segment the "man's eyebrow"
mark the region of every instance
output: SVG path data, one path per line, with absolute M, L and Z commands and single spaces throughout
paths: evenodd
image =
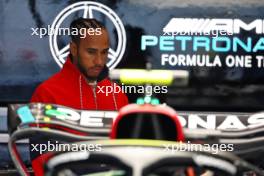
M 103 51 L 108 51 L 109 49 L 110 48 L 107 48 L 103 49 Z
M 93 48 L 86 48 L 86 50 L 93 51 L 97 51 L 99 49 Z

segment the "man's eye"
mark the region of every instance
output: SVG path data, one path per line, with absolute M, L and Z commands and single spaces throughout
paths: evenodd
M 97 52 L 94 50 L 88 50 L 86 51 L 90 54 L 95 54 Z
M 108 50 L 104 50 L 103 52 L 102 50 L 102 54 L 108 54 Z

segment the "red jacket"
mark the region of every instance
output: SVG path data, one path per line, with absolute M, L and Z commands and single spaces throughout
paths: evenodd
M 106 89 L 111 90 L 110 89 L 118 86 L 107 78 L 103 79 L 97 83 L 96 90 L 92 88 L 92 86 L 87 84 L 85 78 L 77 68 L 76 66 L 72 64 L 71 60 L 68 58 L 61 71 L 54 75 L 37 87 L 31 99 L 31 102 L 37 102 L 46 103 L 57 104 L 69 107 L 76 109 L 103 110 L 118 110 L 123 106 L 128 104 L 128 100 L 125 94 L 120 91 L 113 92 L 106 94 Z

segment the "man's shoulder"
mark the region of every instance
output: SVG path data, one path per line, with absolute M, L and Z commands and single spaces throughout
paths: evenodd
M 63 80 L 61 77 L 60 72 L 58 72 L 53 75 L 39 85 L 38 85 L 31 98 L 31 102 L 47 102 L 52 103 L 55 101 L 54 98 L 55 94 L 61 91 L 60 87 L 61 87 L 64 85 Z
M 48 78 L 48 79 L 42 82 L 38 87 L 43 88 L 56 87 L 56 86 L 61 84 L 66 81 L 65 80 L 62 76 L 61 73 L 62 72 L 58 72 L 56 73 Z
M 53 94 L 53 92 L 59 92 L 60 87 L 64 87 L 62 86 L 66 83 L 62 83 L 64 82 L 62 78 L 61 77 L 60 72 L 59 72 L 57 73 L 56 73 L 50 77 L 49 78 L 38 85 L 34 93 L 34 95 L 38 95 L 43 94 L 47 95 L 48 94 Z

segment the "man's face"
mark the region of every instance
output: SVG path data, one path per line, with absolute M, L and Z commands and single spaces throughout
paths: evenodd
M 104 67 L 107 61 L 107 58 L 109 46 L 109 37 L 107 32 L 105 29 L 101 29 L 102 33 L 99 35 L 89 35 L 87 34 L 85 38 L 80 38 L 79 46 L 74 43 L 71 44 L 71 52 L 74 58 L 73 62 L 86 77 L 89 80 L 96 80 L 98 76 Z M 77 47 L 73 50 L 72 47 Z

